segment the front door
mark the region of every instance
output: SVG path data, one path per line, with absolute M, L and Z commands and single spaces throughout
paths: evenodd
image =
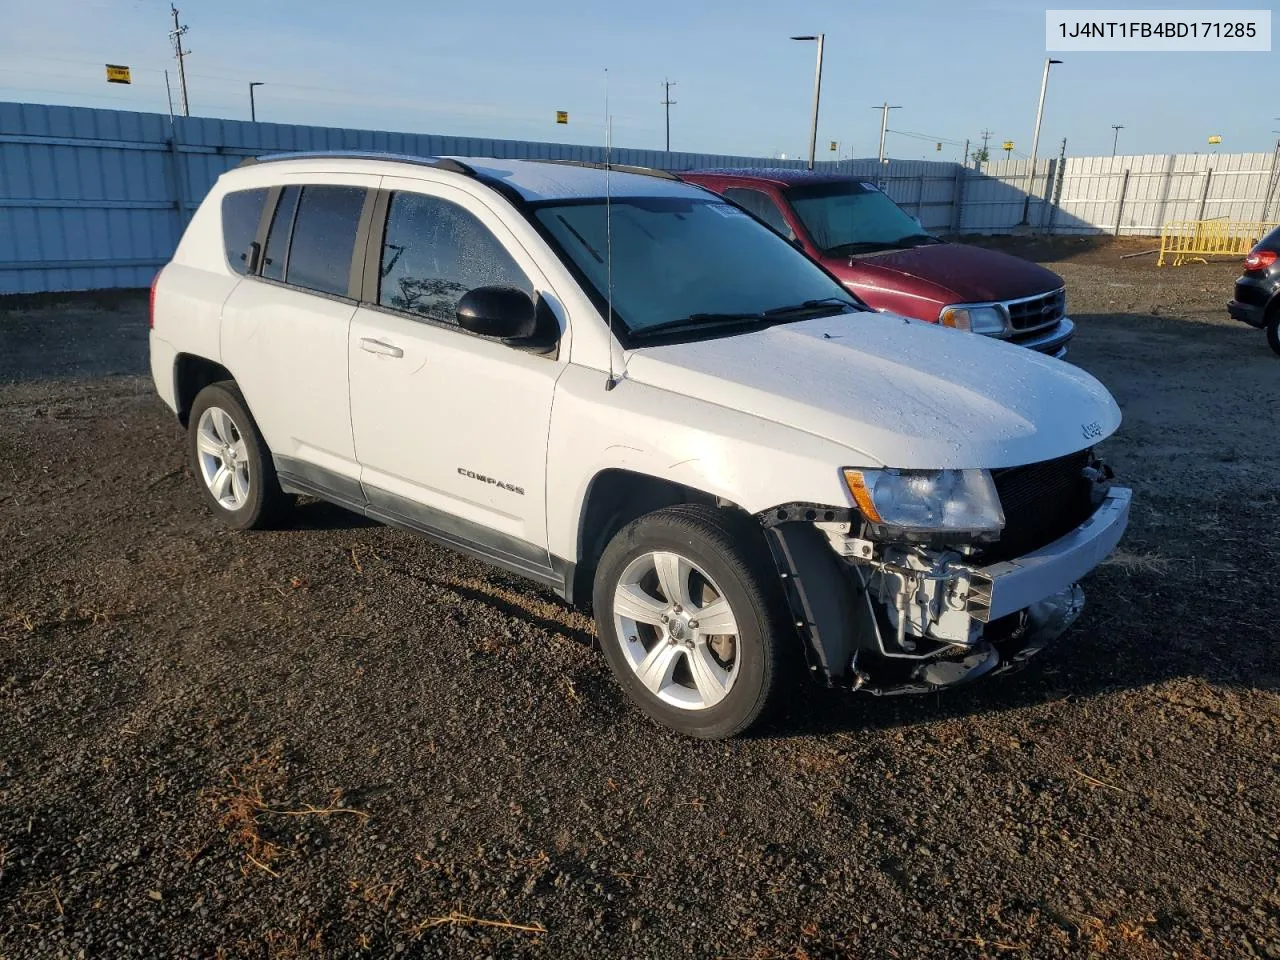
M 362 483 L 371 511 L 541 578 L 550 580 L 546 527 L 546 447 L 554 389 L 564 361 L 520 350 L 460 330 L 454 316 L 459 298 L 470 289 L 491 285 L 515 286 L 536 297 L 546 284 L 540 270 L 489 206 L 456 187 L 387 177 L 382 184 L 387 198 L 385 232 L 375 225 L 369 242 L 380 245 L 378 290 L 366 292 L 353 320 L 349 342 L 352 424 Z

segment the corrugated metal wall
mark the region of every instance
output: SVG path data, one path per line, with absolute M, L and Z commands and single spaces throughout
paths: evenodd
M 32 104 L 0 103 L 0 294 L 145 286 L 174 249 L 186 219 L 219 175 L 247 156 L 283 151 L 329 149 L 383 151 L 409 154 L 603 160 L 603 147 L 259 123 Z M 1266 154 L 1084 158 L 1043 159 L 1038 163 L 1027 220 L 1035 227 L 1065 233 L 1116 231 L 1154 234 L 1165 219 L 1227 216 L 1237 219 L 1266 219 L 1268 189 L 1274 191 L 1275 156 Z M 932 231 L 1003 232 L 1023 221 L 1028 161 L 1001 161 L 981 173 L 949 162 L 872 160 L 821 161 L 817 166 L 874 181 Z M 628 149 L 617 149 L 615 161 L 680 171 L 704 167 L 803 167 L 803 161 Z

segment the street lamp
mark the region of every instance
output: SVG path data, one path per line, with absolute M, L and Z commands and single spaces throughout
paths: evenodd
M 813 110 L 809 150 L 808 169 L 813 171 L 815 159 L 819 110 L 821 81 L 823 61 L 823 51 L 825 34 L 820 33 L 816 35 L 793 36 L 789 39 L 800 41 L 817 41 L 817 56 Z
M 251 111 L 251 121 L 256 123 L 256 110 L 254 96 L 254 87 L 265 85 L 265 82 L 249 82 L 249 95 Z
M 1024 200 L 1023 214 L 1021 223 L 1025 225 L 1029 224 L 1029 209 L 1034 179 L 1037 156 L 1037 151 L 1050 68 L 1054 64 L 1062 64 L 1061 60 L 1046 58 L 1044 66 L 1032 144 L 1030 164 Z
M 1115 157 L 1117 150 L 1118 138 L 1118 134 L 1121 129 L 1124 129 L 1124 125 L 1118 124 L 1112 126 L 1112 128 L 1115 133 L 1113 140 L 1113 151 L 1112 156 Z

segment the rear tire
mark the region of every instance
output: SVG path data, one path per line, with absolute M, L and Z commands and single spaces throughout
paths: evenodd
M 196 396 L 189 415 L 188 444 L 192 467 L 205 499 L 216 515 L 238 529 L 263 529 L 279 525 L 291 510 L 294 500 L 280 488 L 271 454 L 256 425 L 238 388 L 233 381 L 223 381 L 206 387 Z
M 1271 315 L 1266 327 L 1266 332 L 1267 340 L 1271 348 L 1276 354 L 1280 354 L 1280 306 L 1272 308 Z
M 603 651 L 616 680 L 631 700 L 655 722 L 688 735 L 708 739 L 728 738 L 748 730 L 785 696 L 800 647 L 790 632 L 779 581 L 760 528 L 746 516 L 703 505 L 678 505 L 647 514 L 623 528 L 606 547 L 595 574 L 594 608 Z

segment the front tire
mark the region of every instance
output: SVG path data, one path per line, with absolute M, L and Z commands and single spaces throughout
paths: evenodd
M 652 720 L 685 734 L 710 740 L 734 736 L 747 730 L 784 696 L 787 675 L 800 648 L 792 640 L 778 578 L 760 529 L 749 518 L 707 506 L 681 505 L 649 513 L 623 528 L 608 545 L 597 568 L 594 586 L 594 608 L 603 651 L 614 676 L 629 698 Z
M 231 380 L 206 386 L 197 396 L 189 414 L 188 439 L 192 467 L 206 500 L 216 515 L 239 529 L 260 529 L 277 526 L 292 506 L 293 500 L 280 489 L 271 454 L 256 425 L 239 390 Z

